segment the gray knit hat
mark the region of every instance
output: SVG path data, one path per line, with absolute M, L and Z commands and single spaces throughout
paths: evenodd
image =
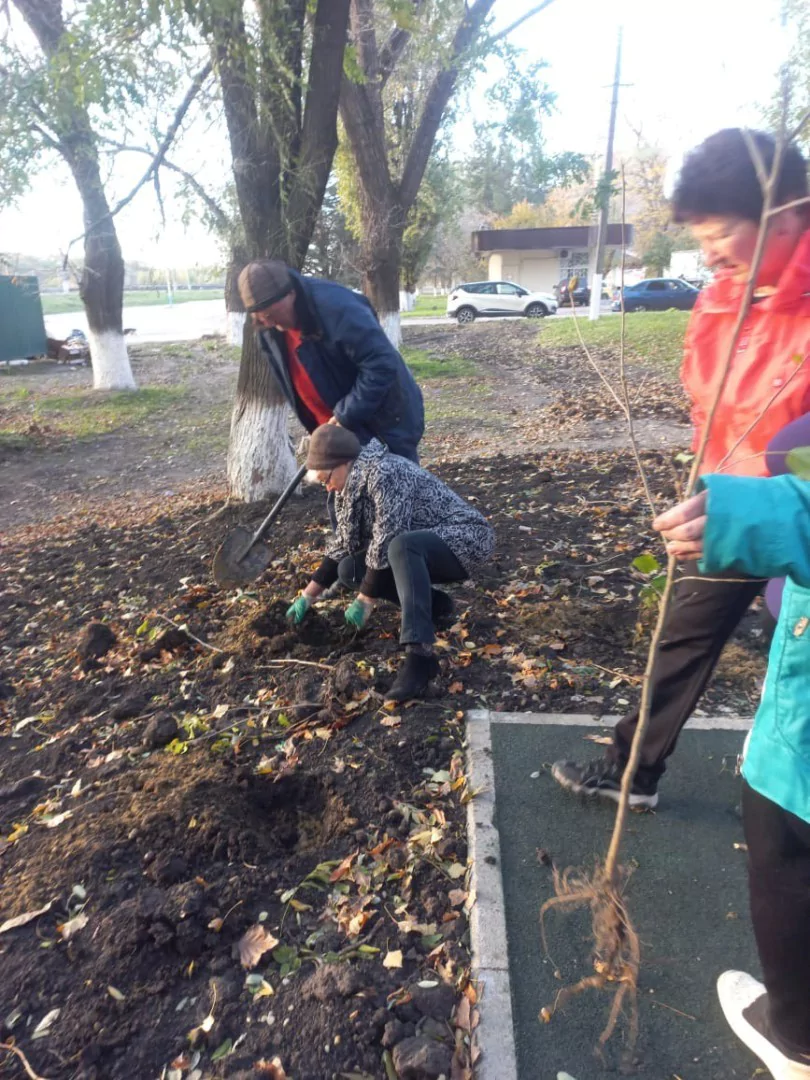
M 312 471 L 328 471 L 357 458 L 362 450 L 360 442 L 352 431 L 334 424 L 323 424 L 312 433 L 306 463 L 307 468 Z
M 278 260 L 258 259 L 247 264 L 240 273 L 238 280 L 239 292 L 247 312 L 251 313 L 274 304 L 293 290 L 294 285 L 292 277 L 286 264 Z

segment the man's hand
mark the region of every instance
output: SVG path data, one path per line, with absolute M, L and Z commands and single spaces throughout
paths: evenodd
M 703 554 L 703 540 L 707 519 L 707 491 L 703 491 L 668 511 L 658 516 L 653 522 L 653 528 L 661 533 L 665 540 L 668 553 L 674 555 L 679 559 L 697 559 Z
M 326 422 L 330 425 L 338 426 L 342 426 L 337 418 L 334 415 Z
M 372 613 L 374 606 L 374 600 L 359 594 L 345 611 L 344 618 L 347 625 L 359 631 L 363 629 L 367 623 Z

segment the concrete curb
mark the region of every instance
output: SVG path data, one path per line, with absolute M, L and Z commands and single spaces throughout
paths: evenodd
M 475 1036 L 480 1055 L 476 1069 L 478 1080 L 517 1080 L 517 1066 L 508 960 L 504 899 L 501 875 L 500 840 L 497 826 L 490 726 L 494 724 L 520 724 L 608 728 L 614 726 L 620 717 L 570 714 L 497 713 L 486 710 L 472 710 L 467 713 L 467 770 L 469 790 L 477 794 L 469 801 L 467 815 L 468 843 L 472 866 L 470 884 L 472 903 L 469 914 L 474 975 L 479 983 L 479 1022 Z M 691 718 L 686 727 L 695 730 L 749 731 L 753 719 L 728 716 Z
M 479 1022 L 475 1035 L 481 1056 L 475 1072 L 481 1080 L 517 1080 L 517 1068 L 508 962 L 504 901 L 502 885 L 499 835 L 495 822 L 495 798 L 489 711 L 475 710 L 467 714 L 467 760 L 469 789 L 476 795 L 468 804 L 468 842 L 472 866 L 470 886 L 473 900 L 470 912 L 470 926 L 474 973 L 479 985 Z

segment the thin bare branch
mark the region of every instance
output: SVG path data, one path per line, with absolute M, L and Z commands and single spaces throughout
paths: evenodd
M 233 223 L 223 209 L 205 190 L 193 174 L 182 168 L 164 156 L 159 166 L 180 175 L 206 206 L 214 218 L 218 230 L 223 233 L 229 233 L 233 227 Z M 116 152 L 133 152 L 153 157 L 155 152 L 146 147 L 124 144 L 105 139 L 104 141 Z
M 186 94 L 177 109 L 170 125 L 147 170 L 131 191 L 122 199 L 101 219 L 90 224 L 84 232 L 72 240 L 68 246 L 68 250 L 106 220 L 115 216 L 131 202 L 140 190 L 152 177 L 163 161 L 191 105 L 212 71 L 212 64 L 209 60 L 193 79 Z
M 46 1078 L 35 1072 L 29 1063 L 24 1053 L 17 1047 L 11 1043 L 7 1042 L 0 1042 L 0 1049 L 1 1049 L 16 1055 L 30 1080 L 46 1080 Z
M 504 29 L 491 36 L 489 40 L 492 44 L 510 35 L 525 22 L 551 5 L 555 0 L 545 0 L 543 2 L 530 9 L 511 24 Z
M 810 109 L 806 110 L 793 130 L 788 133 L 787 140 L 788 143 L 794 141 L 798 136 L 802 134 L 803 130 L 810 120 Z
M 784 204 L 771 208 L 768 213 L 769 218 L 777 215 L 787 210 L 803 206 L 810 204 L 810 196 L 804 196 L 804 197 L 796 199 Z

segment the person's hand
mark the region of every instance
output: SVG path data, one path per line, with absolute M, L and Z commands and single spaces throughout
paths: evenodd
M 312 605 L 312 598 L 302 592 L 293 602 L 286 612 L 286 618 L 296 626 L 301 624 Z
M 336 416 L 332 415 L 328 421 L 328 425 L 342 426 Z
M 363 629 L 367 623 L 372 613 L 374 606 L 374 602 L 369 598 L 364 598 L 358 595 L 345 611 L 344 618 L 347 625 L 359 631 Z
M 697 559 L 703 554 L 703 540 L 707 519 L 707 502 L 708 492 L 704 491 L 655 518 L 653 528 L 661 533 L 665 540 L 668 553 L 680 559 Z

